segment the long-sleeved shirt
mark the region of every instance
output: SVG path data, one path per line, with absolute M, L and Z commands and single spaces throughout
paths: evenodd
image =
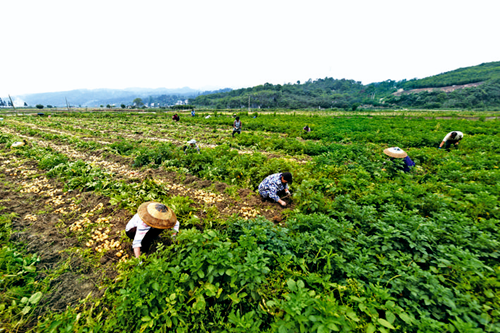
M 125 229 L 128 231 L 131 229 L 135 227 L 137 228 L 132 245 L 132 248 L 141 247 L 142 247 L 142 241 L 144 238 L 146 234 L 146 233 L 152 228 L 142 221 L 138 214 L 135 214 L 132 218 L 127 224 Z M 180 225 L 179 221 L 176 221 L 176 225 L 172 228 L 177 232 L 179 231 Z
M 284 190 L 288 190 L 288 184 L 281 181 L 282 175 L 281 173 L 277 173 L 271 175 L 267 177 L 262 181 L 258 187 L 259 192 L 264 198 L 269 197 L 276 201 L 276 202 L 280 200 L 279 196 L 276 194 L 280 191 Z

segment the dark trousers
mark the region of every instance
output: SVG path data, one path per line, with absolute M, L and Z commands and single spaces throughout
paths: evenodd
M 459 142 L 459 140 L 447 140 L 445 143 L 445 149 L 449 150 L 451 145 L 453 145 Z
M 149 249 L 153 240 L 158 237 L 163 230 L 164 229 L 159 229 L 151 228 L 146 234 L 141 243 L 141 252 L 147 252 Z M 138 228 L 134 227 L 127 231 L 126 232 L 127 236 L 131 239 L 133 240 L 135 236 L 137 229 Z

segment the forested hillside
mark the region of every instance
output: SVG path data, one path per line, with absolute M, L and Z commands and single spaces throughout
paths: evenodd
M 500 78 L 489 80 L 478 86 L 469 88 L 459 89 L 449 92 L 445 92 L 437 88 L 431 92 L 424 91 L 419 93 L 407 94 L 403 94 L 399 96 L 390 96 L 384 100 L 387 105 L 403 107 L 417 108 L 436 109 L 500 109 Z
M 230 92 L 199 96 L 192 101 L 192 105 L 207 106 L 219 108 L 239 108 L 251 106 L 253 108 L 289 108 L 293 109 L 306 108 L 351 108 L 363 103 L 376 104 L 375 95 L 381 95 L 385 96 L 391 92 L 396 91 L 395 82 L 390 80 L 383 82 L 364 85 L 360 82 L 352 80 L 343 79 L 323 78 L 325 79 L 309 80 L 304 83 L 297 82 L 296 84 L 275 85 L 268 83 L 249 88 L 234 90 Z
M 493 62 L 471 67 L 463 68 L 422 79 L 405 80 L 399 81 L 390 80 L 364 85 L 360 82 L 355 80 L 327 78 L 286 84 L 282 85 L 267 84 L 221 93 L 199 96 L 189 102 L 193 105 L 223 109 L 224 108 L 279 108 L 297 109 L 312 108 L 356 110 L 360 107 L 395 108 L 393 107 L 440 109 L 496 109 L 500 108 L 500 62 Z M 446 92 L 439 89 L 441 87 L 465 84 L 481 82 L 479 86 Z M 416 88 L 435 88 L 435 90 L 408 94 L 404 93 L 398 96 L 393 95 L 397 91 L 402 89 L 406 91 Z
M 414 79 L 409 81 L 403 81 L 397 86 L 406 90 L 418 88 L 441 87 L 486 81 L 491 79 L 500 78 L 500 62 L 492 62 L 488 63 L 484 63 L 477 66 L 462 68 L 448 72 L 418 80 Z

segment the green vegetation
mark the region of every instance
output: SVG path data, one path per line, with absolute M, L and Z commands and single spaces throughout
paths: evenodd
M 42 296 L 43 295 L 36 279 L 36 265 L 40 258 L 35 254 L 27 254 L 20 245 L 10 242 L 12 219 L 17 216 L 14 214 L 1 214 L 1 211 L 6 207 L 0 207 L 0 240 L 1 245 L 0 254 L 0 331 L 11 332 L 17 331 L 33 319 L 33 315 Z
M 198 96 L 190 102 L 198 107 L 208 107 L 220 109 L 228 108 L 237 109 L 250 107 L 254 108 L 269 109 L 283 108 L 292 109 L 317 108 L 328 109 L 356 110 L 360 108 L 391 108 L 396 107 L 438 109 L 500 109 L 500 62 L 492 62 L 471 67 L 463 68 L 422 79 L 405 80 L 397 82 L 392 80 L 364 85 L 353 80 L 327 78 L 293 84 L 275 85 L 268 83 L 250 88 L 234 90 L 229 92 Z M 399 89 L 433 88 L 485 81 L 479 87 L 458 89 L 448 93 L 441 91 L 416 93 L 397 96 L 392 95 Z
M 176 242 L 160 244 L 158 251 L 140 260 L 131 259 L 118 266 L 119 275 L 103 287 L 107 291 L 98 299 L 89 298 L 61 313 L 49 312 L 39 319 L 36 330 L 59 332 L 119 331 L 236 332 L 500 332 L 500 212 L 499 121 L 473 121 L 454 118 L 447 120 L 416 117 L 341 117 L 268 114 L 255 118 L 242 112 L 243 134 L 235 139 L 219 134 L 217 129 L 229 130 L 234 118 L 215 114 L 211 117 L 182 117 L 180 123 L 173 124 L 166 114 L 133 116 L 124 114 L 78 115 L 51 118 L 50 122 L 35 118 L 10 120 L 1 125 L 6 129 L 84 151 L 98 150 L 118 155 L 140 170 L 161 169 L 223 182 L 254 190 L 263 177 L 271 173 L 288 170 L 293 172 L 293 209 L 286 210 L 284 223 L 277 225 L 260 216 L 253 219 L 206 217 L 203 230 L 191 228 L 192 222 L 184 224 Z M 111 202 L 132 211 L 144 200 L 162 200 L 176 207 L 181 223 L 190 219 L 195 201 L 172 195 L 166 187 L 151 180 L 124 180 L 86 160 L 77 160 L 34 142 L 28 147 L 14 151 L 7 148 L 17 137 L 6 130 L 0 138 L 3 153 L 33 159 L 51 177 L 64 183 L 66 189 L 81 189 L 111 198 Z M 409 173 L 404 173 L 381 152 L 388 146 L 401 146 L 418 165 Z M 220 145 L 214 148 L 202 147 L 201 153 L 182 153 L 181 144 L 197 135 L 204 135 Z M 459 147 L 449 152 L 435 149 L 445 134 L 459 129 L 466 134 Z M 161 134 L 165 137 L 176 136 L 180 144 L 156 141 L 154 137 Z M 240 154 L 236 148 L 253 147 L 253 153 Z M 49 132 L 54 128 L 63 129 L 73 135 Z M 308 133 L 301 131 L 306 123 L 314 130 Z M 103 136 L 113 143 L 102 143 Z M 32 123 L 44 129 L 31 128 Z
M 437 75 L 421 79 L 415 79 L 401 82 L 398 86 L 406 90 L 410 89 L 440 87 L 465 84 L 485 81 L 495 79 L 500 79 L 500 62 L 491 62 L 489 63 L 484 63 L 477 66 L 462 68 Z

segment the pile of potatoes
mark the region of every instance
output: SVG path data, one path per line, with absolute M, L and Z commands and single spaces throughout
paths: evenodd
M 259 212 L 251 207 L 242 207 L 239 212 L 244 219 L 246 220 L 250 218 L 255 218 L 258 214 Z
M 37 220 L 37 216 L 35 215 L 29 214 L 25 214 L 27 215 L 23 218 L 26 220 L 31 221 L 33 222 Z
M 83 228 L 85 224 L 87 224 L 91 223 L 90 219 L 87 217 L 86 217 L 81 220 L 79 220 L 74 223 L 70 226 L 70 230 L 74 232 L 81 231 L 83 231 Z
M 194 193 L 194 198 L 197 200 L 202 201 L 206 203 L 212 204 L 218 202 L 224 201 L 224 197 L 221 195 L 217 195 L 214 193 L 207 192 L 200 190 L 196 190 Z
M 187 190 L 184 186 L 175 184 L 171 184 L 173 185 L 166 185 L 166 187 L 169 191 L 170 189 L 179 191 L 182 195 L 183 194 L 188 191 Z
M 23 188 L 20 193 L 34 193 L 38 194 L 39 193 L 45 188 L 51 188 L 51 187 L 48 183 L 47 179 L 43 178 L 39 178 L 30 183 L 28 182 L 24 182 L 21 184 Z

